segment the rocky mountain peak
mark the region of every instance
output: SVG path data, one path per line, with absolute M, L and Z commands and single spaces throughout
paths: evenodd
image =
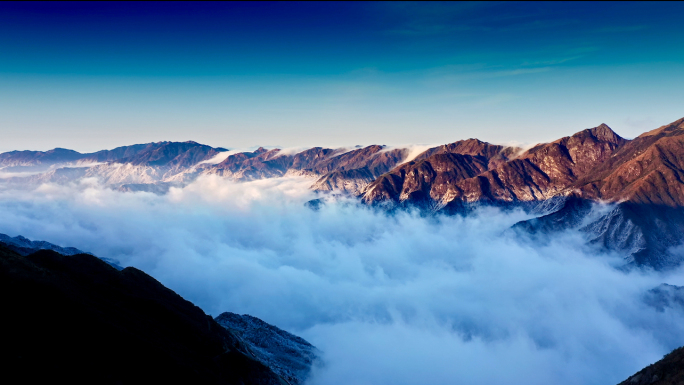
M 598 126 L 588 130 L 597 140 L 610 143 L 619 144 L 625 140 L 614 132 L 609 126 L 603 123 Z

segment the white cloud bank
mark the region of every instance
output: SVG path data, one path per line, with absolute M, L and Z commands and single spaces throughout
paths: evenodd
M 313 212 L 303 204 L 314 197 L 307 178 L 280 178 L 237 184 L 214 177 L 204 177 L 183 189 L 172 188 L 169 194 L 122 193 L 100 187 L 93 179 L 69 186 L 44 185 L 34 191 L 0 190 L 0 232 L 79 248 L 142 269 L 214 316 L 224 311 L 251 314 L 304 337 L 325 352 L 324 365 L 314 370 L 310 384 L 615 384 L 684 342 L 683 313 L 670 309 L 660 312 L 643 304 L 640 297 L 647 290 L 663 282 L 683 284 L 682 271 L 663 274 L 618 271 L 609 265 L 615 261 L 582 248 L 578 234 L 567 233 L 543 246 L 520 243 L 501 233 L 526 215 L 485 210 L 468 218 L 454 217 L 427 218 L 405 212 L 391 216 L 345 201 L 332 202 Z

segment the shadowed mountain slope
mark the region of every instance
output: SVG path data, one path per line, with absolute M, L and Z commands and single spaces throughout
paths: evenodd
M 0 367 L 5 377 L 19 379 L 25 383 L 52 382 L 121 384 L 158 383 L 253 384 L 286 384 L 283 380 L 266 366 L 252 358 L 240 339 L 217 323 L 198 308 L 141 271 L 131 267 L 118 271 L 95 257 L 83 254 L 68 256 L 45 250 L 23 257 L 0 245 L 0 301 L 3 305 L 2 327 L 4 331 Z
M 684 384 L 684 347 L 680 347 L 665 356 L 657 362 L 643 369 L 617 385 L 680 385 Z
M 675 208 L 663 205 L 646 204 L 630 202 L 610 203 L 600 203 L 572 194 L 563 198 L 563 203 L 555 210 L 547 214 L 514 224 L 513 229 L 541 241 L 556 232 L 572 229 L 577 230 L 584 235 L 589 244 L 597 246 L 600 251 L 617 251 L 623 254 L 627 265 L 652 268 L 662 270 L 675 267 L 682 262 L 682 253 L 674 249 L 684 241 L 684 208 L 679 207 Z
M 215 165 L 206 165 L 200 166 L 201 174 L 208 175 L 217 175 L 239 181 L 243 181 L 292 175 L 306 175 L 320 178 L 313 184 L 312 189 L 319 191 L 339 190 L 356 193 L 380 175 L 390 170 L 404 159 L 409 151 L 405 149 L 394 149 L 388 150 L 383 146 L 373 145 L 348 151 L 316 147 L 294 154 L 287 154 L 278 149 L 267 150 L 262 147 L 253 152 L 245 152 L 230 155 L 223 161 Z
M 48 250 L 52 250 L 64 255 L 69 255 L 84 254 L 84 252 L 74 247 L 63 247 L 44 241 L 32 241 L 20 235 L 15 237 L 11 237 L 5 234 L 0 234 L 0 243 L 21 255 L 27 255 L 43 249 Z
M 231 155 L 221 162 L 215 165 L 205 165 L 202 173 L 208 175 L 216 175 L 236 180 L 251 180 L 269 178 L 283 176 L 292 164 L 293 160 L 293 156 L 283 155 L 280 154 L 281 150 L 277 149 L 267 150 L 261 147 L 253 152 L 244 152 Z
M 84 158 L 80 161 L 85 162 L 91 162 L 95 163 L 100 162 L 107 162 L 121 160 L 121 159 L 133 157 L 142 152 L 151 151 L 172 142 L 155 142 L 157 143 L 136 144 L 128 146 L 123 146 L 115 148 L 111 150 L 103 150 L 88 154 L 84 154 Z
M 19 172 L 46 169 L 55 164 L 74 162 L 85 157 L 85 155 L 75 151 L 61 148 L 57 148 L 47 151 L 11 151 L 0 154 L 0 167 L 6 171 Z
M 240 315 L 229 312 L 225 312 L 215 318 L 217 322 L 237 335 L 248 344 L 255 358 L 266 365 L 292 385 L 304 384 L 310 373 L 313 364 L 319 354 L 316 348 L 303 339 L 278 328 L 250 315 Z
M 383 146 L 374 145 L 346 153 L 323 162 L 310 169 L 313 173 L 324 174 L 311 188 L 317 191 L 331 191 L 335 190 L 348 192 L 354 194 L 359 192 L 379 176 L 397 166 L 408 154 L 407 149 L 397 149 L 385 150 Z

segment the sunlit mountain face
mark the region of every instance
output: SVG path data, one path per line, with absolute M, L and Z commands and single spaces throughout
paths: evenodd
M 684 122 L 679 87 L 684 81 L 680 4 L 658 3 L 249 3 L 45 4 L 1 3 L 0 16 L 0 272 L 4 330 L 10 330 L 0 368 L 29 382 L 59 379 L 82 382 L 128 383 L 174 381 L 225 384 L 632 384 L 675 384 L 682 381 L 681 350 L 684 340 Z

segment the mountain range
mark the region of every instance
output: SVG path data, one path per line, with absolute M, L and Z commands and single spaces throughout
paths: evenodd
M 365 204 L 386 209 L 416 208 L 422 211 L 464 215 L 484 205 L 498 206 L 503 209 L 522 208 L 535 218 L 514 225 L 513 229 L 526 236 L 545 237 L 554 232 L 576 229 L 585 234 L 588 243 L 598 249 L 623 253 L 627 265 L 661 269 L 668 269 L 681 263 L 684 258 L 673 249 L 684 241 L 684 118 L 631 139 L 622 138 L 605 124 L 526 149 L 469 139 L 430 148 L 418 154 L 409 147 L 392 147 L 377 145 L 349 148 L 330 148 L 316 147 L 300 151 L 259 148 L 255 151 L 235 152 L 191 142 L 161 142 L 128 146 L 86 154 L 64 149 L 45 151 L 14 151 L 0 154 L 0 172 L 11 174 L 4 181 L 15 184 L 66 183 L 88 177 L 96 178 L 104 184 L 123 191 L 146 191 L 162 194 L 172 187 L 180 187 L 203 175 L 214 175 L 236 181 L 244 181 L 287 176 L 304 176 L 312 179 L 311 189 L 320 192 L 334 192 L 355 196 Z

